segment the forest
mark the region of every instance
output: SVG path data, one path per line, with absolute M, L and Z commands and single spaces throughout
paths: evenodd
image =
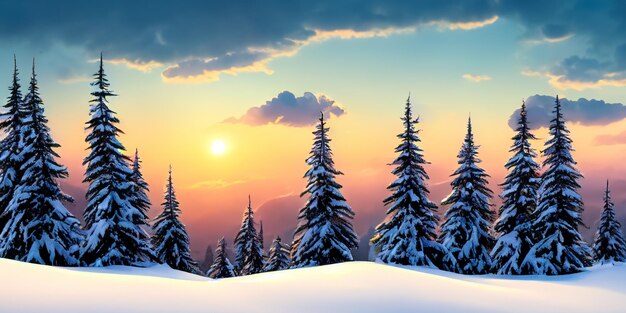
M 152 204 L 147 194 L 149 187 L 142 174 L 138 150 L 131 158 L 120 140 L 119 119 L 108 103 L 116 94 L 111 90 L 101 55 L 98 69 L 93 76 L 89 118 L 86 124 L 88 154 L 84 159 L 87 204 L 81 219 L 70 213 L 65 205 L 75 200 L 61 190 L 59 181 L 69 176 L 66 167 L 59 163 L 58 147 L 47 124 L 44 101 L 39 92 L 34 59 L 30 79 L 23 92 L 15 61 L 9 93 L 1 114 L 0 128 L 4 135 L 0 143 L 0 257 L 44 265 L 78 267 L 98 267 L 121 265 L 144 267 L 157 262 L 178 270 L 214 278 L 223 278 L 352 261 L 358 239 L 351 222 L 355 214 L 342 193 L 336 178 L 344 173 L 335 168 L 327 121 L 322 113 L 314 131 L 311 151 L 307 159 L 306 188 L 301 194 L 307 201 L 298 214 L 293 242 L 285 243 L 277 236 L 265 247 L 262 224 L 256 224 L 250 199 L 234 242 L 234 257 L 230 259 L 227 241 L 220 237 L 211 267 L 205 273 L 191 256 L 187 231 L 180 219 L 181 212 L 170 168 L 160 213 L 153 221 L 147 214 Z M 498 195 L 487 186 L 488 175 L 480 165 L 479 145 L 475 143 L 471 118 L 467 122 L 467 131 L 458 153 L 458 167 L 453 174 L 450 194 L 437 204 L 429 198 L 428 175 L 424 166 L 428 163 L 420 146 L 419 124 L 410 99 L 406 100 L 402 117 L 403 131 L 397 135 L 396 159 L 392 162 L 395 179 L 388 186 L 389 196 L 382 201 L 387 206 L 386 216 L 375 229 L 376 233 L 371 240 L 373 259 L 382 263 L 428 267 L 468 275 L 493 273 L 500 275 L 559 275 L 580 272 L 594 264 L 610 264 L 626 261 L 626 243 L 620 223 L 616 219 L 608 179 L 604 195 L 604 206 L 593 243 L 586 243 L 579 232 L 584 206 L 579 192 L 581 175 L 572 156 L 573 142 L 557 95 L 549 127 L 549 136 L 542 151 L 535 151 L 530 144 L 536 139 L 530 129 L 525 104 L 521 106 L 506 168 L 508 172 Z M 503 200 L 497 209 L 492 202 L 496 195 Z M 446 208 L 444 216 L 436 214 L 439 206 Z M 545 157 L 541 165 L 536 160 L 540 153 Z

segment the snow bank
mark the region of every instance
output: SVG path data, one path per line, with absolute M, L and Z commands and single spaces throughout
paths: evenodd
M 502 278 L 490 275 L 482 276 L 465 276 L 424 268 L 402 268 L 367 262 L 355 262 L 312 268 L 290 270 L 219 280 L 214 280 L 173 270 L 165 266 L 146 268 L 117 267 L 72 269 L 35 265 L 0 259 L 0 312 L 208 312 L 212 313 L 237 312 L 307 313 L 312 312 L 466 312 L 626 312 L 626 265 L 596 267 L 587 272 L 559 277 L 522 277 Z

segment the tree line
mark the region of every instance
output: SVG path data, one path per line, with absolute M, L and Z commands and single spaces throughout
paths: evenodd
M 437 212 L 438 206 L 430 200 L 423 152 L 410 99 L 406 101 L 393 170 L 396 179 L 387 187 L 391 194 L 383 201 L 387 208 L 385 219 L 376 227 L 376 234 L 371 241 L 377 260 L 387 263 L 433 267 L 464 274 L 494 273 L 516 275 L 532 274 L 554 275 L 578 272 L 595 262 L 609 263 L 626 261 L 626 243 L 619 223 L 616 219 L 608 183 L 604 195 L 604 206 L 593 246 L 584 242 L 578 230 L 582 223 L 583 203 L 578 192 L 581 175 L 571 154 L 572 144 L 557 96 L 549 129 L 550 139 L 545 143 L 543 169 L 535 160 L 537 153 L 529 143 L 537 138 L 531 133 L 524 103 L 522 106 L 510 151 L 513 155 L 505 165 L 508 173 L 502 185 L 502 205 L 495 211 L 492 203 L 493 193 L 487 186 L 488 175 L 479 165 L 478 146 L 474 141 L 471 119 L 458 156 L 458 169 L 453 173 L 452 192 L 440 204 L 448 207 L 441 222 Z M 16 60 L 8 98 L 1 115 L 0 130 L 6 135 L 0 142 L 0 257 L 41 264 L 64 266 L 144 265 L 162 263 L 183 271 L 203 274 L 190 254 L 188 233 L 180 219 L 181 210 L 176 195 L 170 168 L 160 213 L 151 224 L 147 215 L 151 204 L 147 194 L 149 187 L 141 172 L 141 162 L 137 149 L 133 159 L 125 155 L 125 147 L 119 140 L 119 121 L 107 102 L 114 95 L 105 73 L 101 54 L 98 70 L 93 76 L 89 116 L 86 126 L 89 155 L 82 162 L 86 167 L 83 181 L 88 184 L 82 224 L 64 205 L 74 200 L 61 190 L 58 181 L 68 176 L 67 168 L 58 163 L 57 143 L 52 139 L 44 112 L 44 103 L 39 94 L 34 64 L 26 96 L 22 96 Z M 235 240 L 235 260 L 230 262 L 226 241 L 222 237 L 218 242 L 213 262 L 206 274 L 215 279 L 262 272 L 339 263 L 352 260 L 352 251 L 359 243 L 352 224 L 354 213 L 341 192 L 342 187 L 335 178 L 343 173 L 335 168 L 326 121 L 322 113 L 315 130 L 313 145 L 307 160 L 306 188 L 301 195 L 307 198 L 306 204 L 299 212 L 293 242 L 285 245 L 279 236 L 273 240 L 267 255 L 264 248 L 262 224 L 257 230 L 250 198 Z

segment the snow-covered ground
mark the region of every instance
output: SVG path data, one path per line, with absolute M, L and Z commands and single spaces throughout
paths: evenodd
M 147 268 L 113 267 L 103 268 L 59 268 L 29 264 L 0 259 L 0 312 L 207 312 L 211 313 L 232 312 L 252 313 L 257 312 L 287 313 L 330 312 L 374 312 L 378 313 L 413 312 L 586 312 L 626 312 L 626 265 L 598 267 L 583 273 L 557 277 L 543 277 L 503 278 L 492 276 L 463 276 L 425 268 L 402 268 L 367 262 L 354 262 L 314 268 L 291 270 L 220 280 L 214 280 L 169 269 L 166 265 Z

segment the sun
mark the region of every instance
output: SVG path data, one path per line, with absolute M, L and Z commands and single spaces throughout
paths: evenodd
M 221 155 L 225 154 L 226 150 L 226 145 L 224 141 L 219 139 L 217 139 L 212 141 L 210 149 L 211 149 L 211 153 L 215 155 Z

